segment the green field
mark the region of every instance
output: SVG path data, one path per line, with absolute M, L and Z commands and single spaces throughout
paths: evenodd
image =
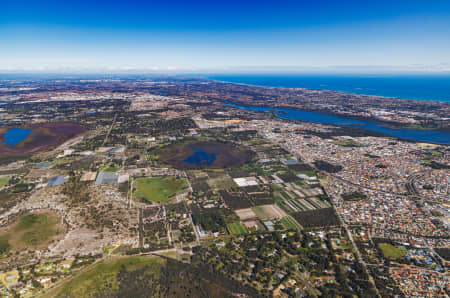
M 227 224 L 227 228 L 230 234 L 233 235 L 245 234 L 246 233 L 246 229 L 245 228 L 241 223 L 237 222 L 233 223 L 231 223 Z
M 105 172 L 116 172 L 121 169 L 120 168 L 120 167 L 112 165 L 110 166 L 106 166 L 100 167 L 100 171 Z
M 334 141 L 332 142 L 333 144 L 345 147 L 359 147 L 363 146 L 359 143 L 353 140 L 337 140 L 339 141 Z
M 9 251 L 10 247 L 10 245 L 8 241 L 8 237 L 4 235 L 5 236 L 0 236 L 0 257 L 2 256 Z
M 312 171 L 298 171 L 295 173 L 300 174 L 304 174 L 310 177 L 313 177 L 317 176 L 317 175 L 315 171 L 311 170 Z
M 58 218 L 49 214 L 41 213 L 43 214 L 32 214 L 26 215 L 20 218 L 19 222 L 15 229 L 16 232 L 23 232 L 21 239 L 24 243 L 28 245 L 35 246 L 39 245 L 45 242 L 50 238 L 56 235 L 60 232 L 56 227 L 59 222 Z
M 386 243 L 382 243 L 378 244 L 378 246 L 381 250 L 385 258 L 392 259 L 399 259 L 405 256 L 405 253 L 400 249 L 390 244 Z
M 8 185 L 10 178 L 9 176 L 2 176 L 4 177 L 0 177 L 0 188 L 5 186 Z
M 299 224 L 294 221 L 296 220 L 294 220 L 288 216 L 281 218 L 281 223 L 286 229 L 299 230 L 300 226 Z
M 44 245 L 50 241 L 55 236 L 62 232 L 58 225 L 60 221 L 58 216 L 48 213 L 42 213 L 38 214 L 30 214 L 20 217 L 17 222 L 13 225 L 13 229 L 8 233 L 0 234 L 0 255 L 6 253 L 11 249 L 17 251 L 31 247 L 35 247 Z
M 144 285 L 158 287 L 158 283 L 161 271 L 165 264 L 165 260 L 161 258 L 151 257 L 125 257 L 123 258 L 112 258 L 104 260 L 85 270 L 84 270 L 72 279 L 44 295 L 46 297 L 94 297 L 107 296 L 111 292 L 117 292 L 119 288 L 126 287 L 128 282 L 129 274 L 137 274 L 133 283 L 141 282 Z
M 164 177 L 153 177 L 151 178 L 139 178 L 135 180 L 134 186 L 136 189 L 135 193 L 135 197 L 140 200 L 145 200 L 150 202 L 163 203 L 170 203 L 174 198 L 173 196 L 179 192 L 186 187 L 187 183 L 186 178 Z

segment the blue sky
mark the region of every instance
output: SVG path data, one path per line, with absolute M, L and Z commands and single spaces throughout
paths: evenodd
M 135 1 L 106 1 L 2 0 L 0 14 L 0 70 L 94 70 L 125 71 L 129 70 L 160 71 L 273 71 L 376 72 L 405 71 L 450 71 L 450 1 L 405 1 L 401 0 L 357 1 L 283 1 L 234 1 Z

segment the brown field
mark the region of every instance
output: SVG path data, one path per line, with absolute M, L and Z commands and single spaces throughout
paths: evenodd
M 261 206 L 253 207 L 252 209 L 257 216 L 261 219 L 280 219 L 288 215 L 281 209 L 281 208 L 276 205 L 263 205 Z
M 243 209 L 235 210 L 236 213 L 239 217 L 241 221 L 243 221 L 256 218 L 257 217 L 256 215 L 251 208 L 247 208 Z
M 84 173 L 80 180 L 81 181 L 92 181 L 96 179 L 97 173 L 98 172 L 88 172 Z
M 32 129 L 30 135 L 24 140 L 16 146 L 11 146 L 2 142 L 3 136 L 6 132 L 15 127 L 0 127 L 0 157 L 17 156 L 31 155 L 37 152 L 48 150 L 57 146 L 81 133 L 85 132 L 87 129 L 80 124 L 68 122 L 48 122 L 46 123 L 38 123 L 19 127 L 22 128 Z
M 258 220 L 245 220 L 247 221 L 243 221 L 242 223 L 244 226 L 244 227 L 248 229 L 254 227 L 254 226 L 258 226 Z

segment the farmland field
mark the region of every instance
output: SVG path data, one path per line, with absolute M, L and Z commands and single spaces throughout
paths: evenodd
M 227 228 L 230 234 L 234 235 L 245 234 L 246 232 L 245 228 L 244 227 L 241 223 L 237 222 L 235 223 L 231 223 L 227 224 Z
M 259 218 L 263 220 L 268 219 L 279 219 L 287 215 L 283 210 L 276 205 L 260 205 L 262 206 L 257 206 L 252 208 L 252 209 L 257 216 Z
M 301 227 L 300 226 L 295 220 L 288 216 L 284 217 L 281 220 L 282 225 L 287 229 L 297 230 Z
M 235 210 L 236 214 L 239 216 L 240 220 L 244 220 L 256 218 L 256 214 L 254 212 L 251 208 L 245 208 L 243 209 Z
M 325 208 L 323 209 L 318 209 L 294 213 L 293 216 L 303 227 L 308 228 L 313 227 L 317 227 L 336 226 L 341 224 L 333 208 Z
M 135 193 L 135 197 L 140 200 L 145 200 L 149 202 L 164 203 L 171 203 L 174 199 L 174 195 L 181 191 L 186 187 L 187 183 L 185 178 L 167 177 L 153 177 L 151 178 L 140 178 L 136 179 L 135 184 L 136 191 Z

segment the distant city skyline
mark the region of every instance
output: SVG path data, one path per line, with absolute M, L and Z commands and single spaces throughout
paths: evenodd
M 171 73 L 188 72 L 198 73 L 213 72 L 282 72 L 369 73 L 414 72 L 450 73 L 450 1 L 379 1 L 366 3 L 362 1 L 257 1 L 173 1 L 166 3 L 151 1 L 82 1 L 73 2 L 48 0 L 38 1 L 21 1 L 5 0 L 0 13 L 0 72 L 167 72 Z

